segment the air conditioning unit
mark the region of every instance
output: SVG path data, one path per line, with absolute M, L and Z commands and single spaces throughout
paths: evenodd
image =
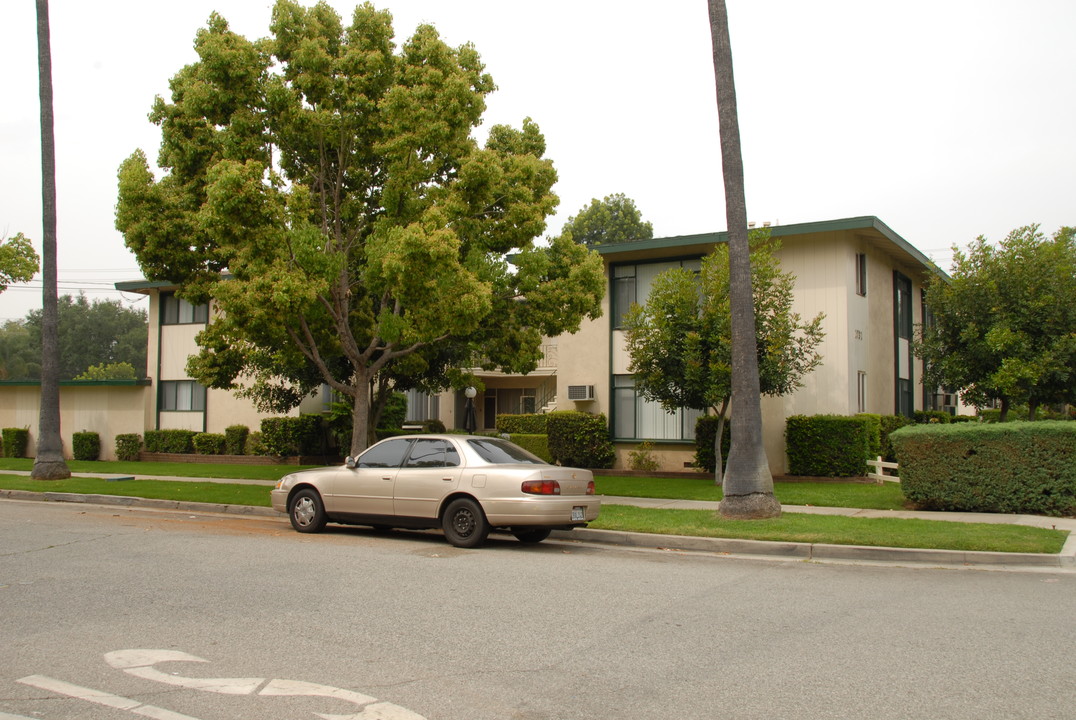
M 595 399 L 594 385 L 568 385 L 568 399 L 574 401 L 591 401 Z

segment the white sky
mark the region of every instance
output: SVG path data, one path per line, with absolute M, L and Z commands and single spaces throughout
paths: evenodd
M 1076 0 L 905 0 L 899 3 L 849 0 L 728 0 L 746 175 L 748 219 L 785 224 L 873 214 L 947 269 L 953 244 L 964 245 L 981 234 L 997 242 L 1014 227 L 1038 222 L 1047 233 L 1076 222 L 1074 199 L 1076 80 Z M 421 22 L 432 22 L 452 46 L 473 41 L 500 89 L 489 99 L 485 125 L 536 119 L 559 173 L 560 211 L 548 221 L 551 234 L 592 199 L 620 192 L 634 199 L 658 237 L 725 230 L 711 47 L 705 0 L 670 0 L 660 3 L 631 0 L 376 0 L 375 5 L 393 11 L 398 45 Z M 90 298 L 117 297 L 112 283 L 142 277 L 114 224 L 117 166 L 138 147 L 155 160 L 160 132 L 146 118 L 155 94 L 167 95 L 169 77 L 194 59 L 193 35 L 215 9 L 240 33 L 252 38 L 267 36 L 272 0 L 98 0 L 50 0 L 57 145 L 60 294 L 85 290 Z M 0 2 L 0 108 L 0 237 L 23 232 L 40 248 L 41 218 L 35 9 L 32 0 Z M 41 302 L 39 280 L 0 294 L 0 321 L 22 317 Z M 354 0 L 330 0 L 347 20 Z M 139 295 L 124 298 L 139 307 Z

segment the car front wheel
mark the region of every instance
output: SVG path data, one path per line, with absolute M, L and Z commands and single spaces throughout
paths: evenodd
M 475 501 L 468 498 L 461 498 L 450 502 L 443 516 L 442 527 L 447 541 L 455 547 L 466 548 L 474 548 L 480 546 L 487 538 L 490 528 L 481 508 Z
M 304 533 L 313 533 L 320 532 L 326 524 L 327 518 L 320 495 L 313 489 L 308 488 L 299 491 L 292 500 L 289 515 L 292 526 L 296 531 Z

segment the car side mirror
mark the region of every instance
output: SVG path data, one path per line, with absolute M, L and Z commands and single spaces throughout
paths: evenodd
M 354 469 L 357 467 L 357 463 L 356 458 L 348 455 L 345 459 L 345 466 L 349 469 Z

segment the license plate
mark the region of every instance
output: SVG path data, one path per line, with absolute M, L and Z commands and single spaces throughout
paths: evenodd
M 585 520 L 585 506 L 573 506 L 571 516 L 572 522 L 581 522 Z

